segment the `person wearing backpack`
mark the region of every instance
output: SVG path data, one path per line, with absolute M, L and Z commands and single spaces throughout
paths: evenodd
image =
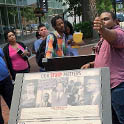
M 63 18 L 62 17 L 58 15 L 58 16 L 53 17 L 51 21 L 52 26 L 55 30 L 54 35 L 53 34 L 49 34 L 47 37 L 46 42 L 45 57 L 47 58 L 58 57 L 62 57 L 66 55 L 68 55 L 67 43 L 66 42 L 64 31 L 65 31 L 64 22 Z M 55 38 L 56 36 L 57 42 L 55 45 L 55 48 L 54 46 Z M 55 34 L 55 37 L 54 36 Z
M 45 38 L 41 43 L 38 50 L 37 49 L 36 56 L 36 61 L 39 67 L 40 67 L 40 71 L 42 72 L 45 71 L 44 64 L 43 66 L 42 59 L 45 58 L 45 54 L 46 44 L 47 40 L 46 42 L 47 38 Z M 57 39 L 54 33 L 50 33 L 53 37 L 54 41 L 53 44 L 53 48 L 56 48 L 57 40 Z
M 36 54 L 39 48 L 39 47 L 43 40 L 45 40 L 45 39 L 47 36 L 48 35 L 48 31 L 44 24 L 42 24 L 38 26 L 38 33 L 40 37 L 40 38 L 35 41 L 33 45 L 33 51 L 35 52 L 32 52 Z
M 43 50 L 44 52 L 44 48 L 43 47 L 45 46 L 41 44 L 43 43 L 44 45 L 43 41 L 46 42 L 43 40 L 45 40 L 48 34 L 48 31 L 45 25 L 43 24 L 42 24 L 38 26 L 38 33 L 40 37 L 40 38 L 35 41 L 33 45 L 33 50 L 32 50 L 35 55 L 36 53 L 36 61 L 38 65 L 40 68 L 40 72 L 44 72 L 45 70 L 43 65 L 42 64 L 42 58 L 44 57 L 42 53 Z

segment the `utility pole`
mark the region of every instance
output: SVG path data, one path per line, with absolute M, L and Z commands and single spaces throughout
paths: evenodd
M 115 16 L 116 14 L 116 0 L 113 0 L 113 5 Z
M 81 5 L 82 7 L 81 6 L 82 10 L 82 21 L 89 21 L 90 19 L 89 10 L 90 12 L 89 1 L 90 0 L 80 0 Z
M 18 18 L 19 26 L 21 33 L 22 31 L 21 38 L 22 38 L 24 34 L 23 30 L 22 21 L 20 20 L 22 20 L 21 16 L 21 12 L 20 7 L 19 0 L 16 0 L 17 6 Z
M 39 24 L 41 24 L 41 17 L 45 15 L 43 14 L 48 12 L 48 5 L 47 0 L 37 0 L 37 8 L 39 16 L 38 15 L 39 19 Z
M 37 0 L 37 8 L 40 8 L 40 4 L 39 0 Z M 39 26 L 41 23 L 41 16 L 37 17 L 39 18 Z

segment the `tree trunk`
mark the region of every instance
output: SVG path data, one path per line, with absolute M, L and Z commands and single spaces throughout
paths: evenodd
M 80 0 L 82 8 L 82 14 L 83 12 L 82 17 L 82 21 L 90 21 L 88 20 L 93 21 L 97 14 L 96 7 L 96 0 Z
M 79 17 L 79 22 L 81 22 L 80 18 L 80 14 Z
M 90 5 L 90 13 L 91 21 L 93 22 L 95 18 L 97 15 L 96 4 L 96 0 L 89 0 L 90 2 L 89 1 Z M 93 31 L 93 37 L 94 39 L 98 38 L 98 34 L 94 29 Z
M 89 11 L 90 10 L 89 7 L 89 0 L 80 0 L 81 4 L 82 8 L 81 6 L 82 10 L 82 21 L 89 21 L 90 20 Z
M 93 21 L 97 15 L 96 4 L 96 0 L 89 0 L 90 8 L 90 13 L 91 21 Z
M 76 24 L 76 9 L 74 7 L 74 24 Z

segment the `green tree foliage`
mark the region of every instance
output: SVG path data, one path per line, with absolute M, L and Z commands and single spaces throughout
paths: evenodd
M 32 20 L 36 20 L 36 18 L 34 14 L 34 9 L 30 7 L 26 7 L 24 8 L 20 8 L 21 17 L 24 18 L 26 18 L 26 21 Z M 9 8 L 8 14 L 11 16 L 16 16 L 17 19 L 18 17 L 18 15 L 19 13 L 17 8 Z
M 96 0 L 96 8 L 98 13 L 101 13 L 103 11 L 111 11 L 113 7 L 112 6 L 112 0 Z
M 93 34 L 92 22 L 90 21 L 84 21 L 86 22 L 81 22 L 77 24 L 74 25 L 74 30 L 78 32 L 81 31 L 83 34 L 84 38 L 92 38 Z
M 21 16 L 26 18 L 27 21 L 31 20 L 35 20 L 36 16 L 35 18 L 34 11 L 34 9 L 30 7 L 24 7 L 26 8 L 21 8 Z
M 9 8 L 8 14 L 11 16 L 16 16 L 17 14 L 17 9 L 15 8 L 10 8 L 9 6 L 8 10 Z
M 82 14 L 81 9 L 81 5 L 80 0 L 63 0 L 65 1 L 61 0 L 57 0 L 55 1 L 63 2 L 63 5 L 67 5 L 67 3 L 69 7 L 68 8 L 66 11 L 66 12 L 70 13 L 70 16 L 76 15 L 81 16 Z M 74 12 L 75 13 L 72 12 L 73 10 Z
M 83 11 L 82 13 L 81 10 L 82 4 L 85 4 L 80 1 L 82 0 L 63 0 L 65 1 L 61 0 L 57 0 L 55 1 L 63 2 L 63 5 L 67 5 L 68 4 L 69 5 L 68 12 L 70 12 L 71 15 L 72 13 L 71 14 L 72 10 L 76 10 L 75 13 L 76 11 L 76 15 L 82 15 Z M 96 0 L 96 8 L 98 13 L 102 13 L 101 12 L 106 10 L 107 11 L 108 11 L 112 10 L 113 6 L 112 8 L 112 1 L 114 0 Z
M 34 9 L 30 7 L 26 7 L 24 8 L 20 8 L 21 16 L 26 18 L 27 21 L 32 20 L 35 18 L 34 11 Z M 18 12 L 17 8 L 9 8 L 8 14 L 12 16 L 17 16 Z

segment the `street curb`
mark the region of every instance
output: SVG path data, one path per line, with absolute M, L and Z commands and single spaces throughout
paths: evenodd
M 79 47 L 81 48 L 93 46 L 94 46 L 98 43 L 92 43 L 94 44 L 89 44 L 81 46 Z

